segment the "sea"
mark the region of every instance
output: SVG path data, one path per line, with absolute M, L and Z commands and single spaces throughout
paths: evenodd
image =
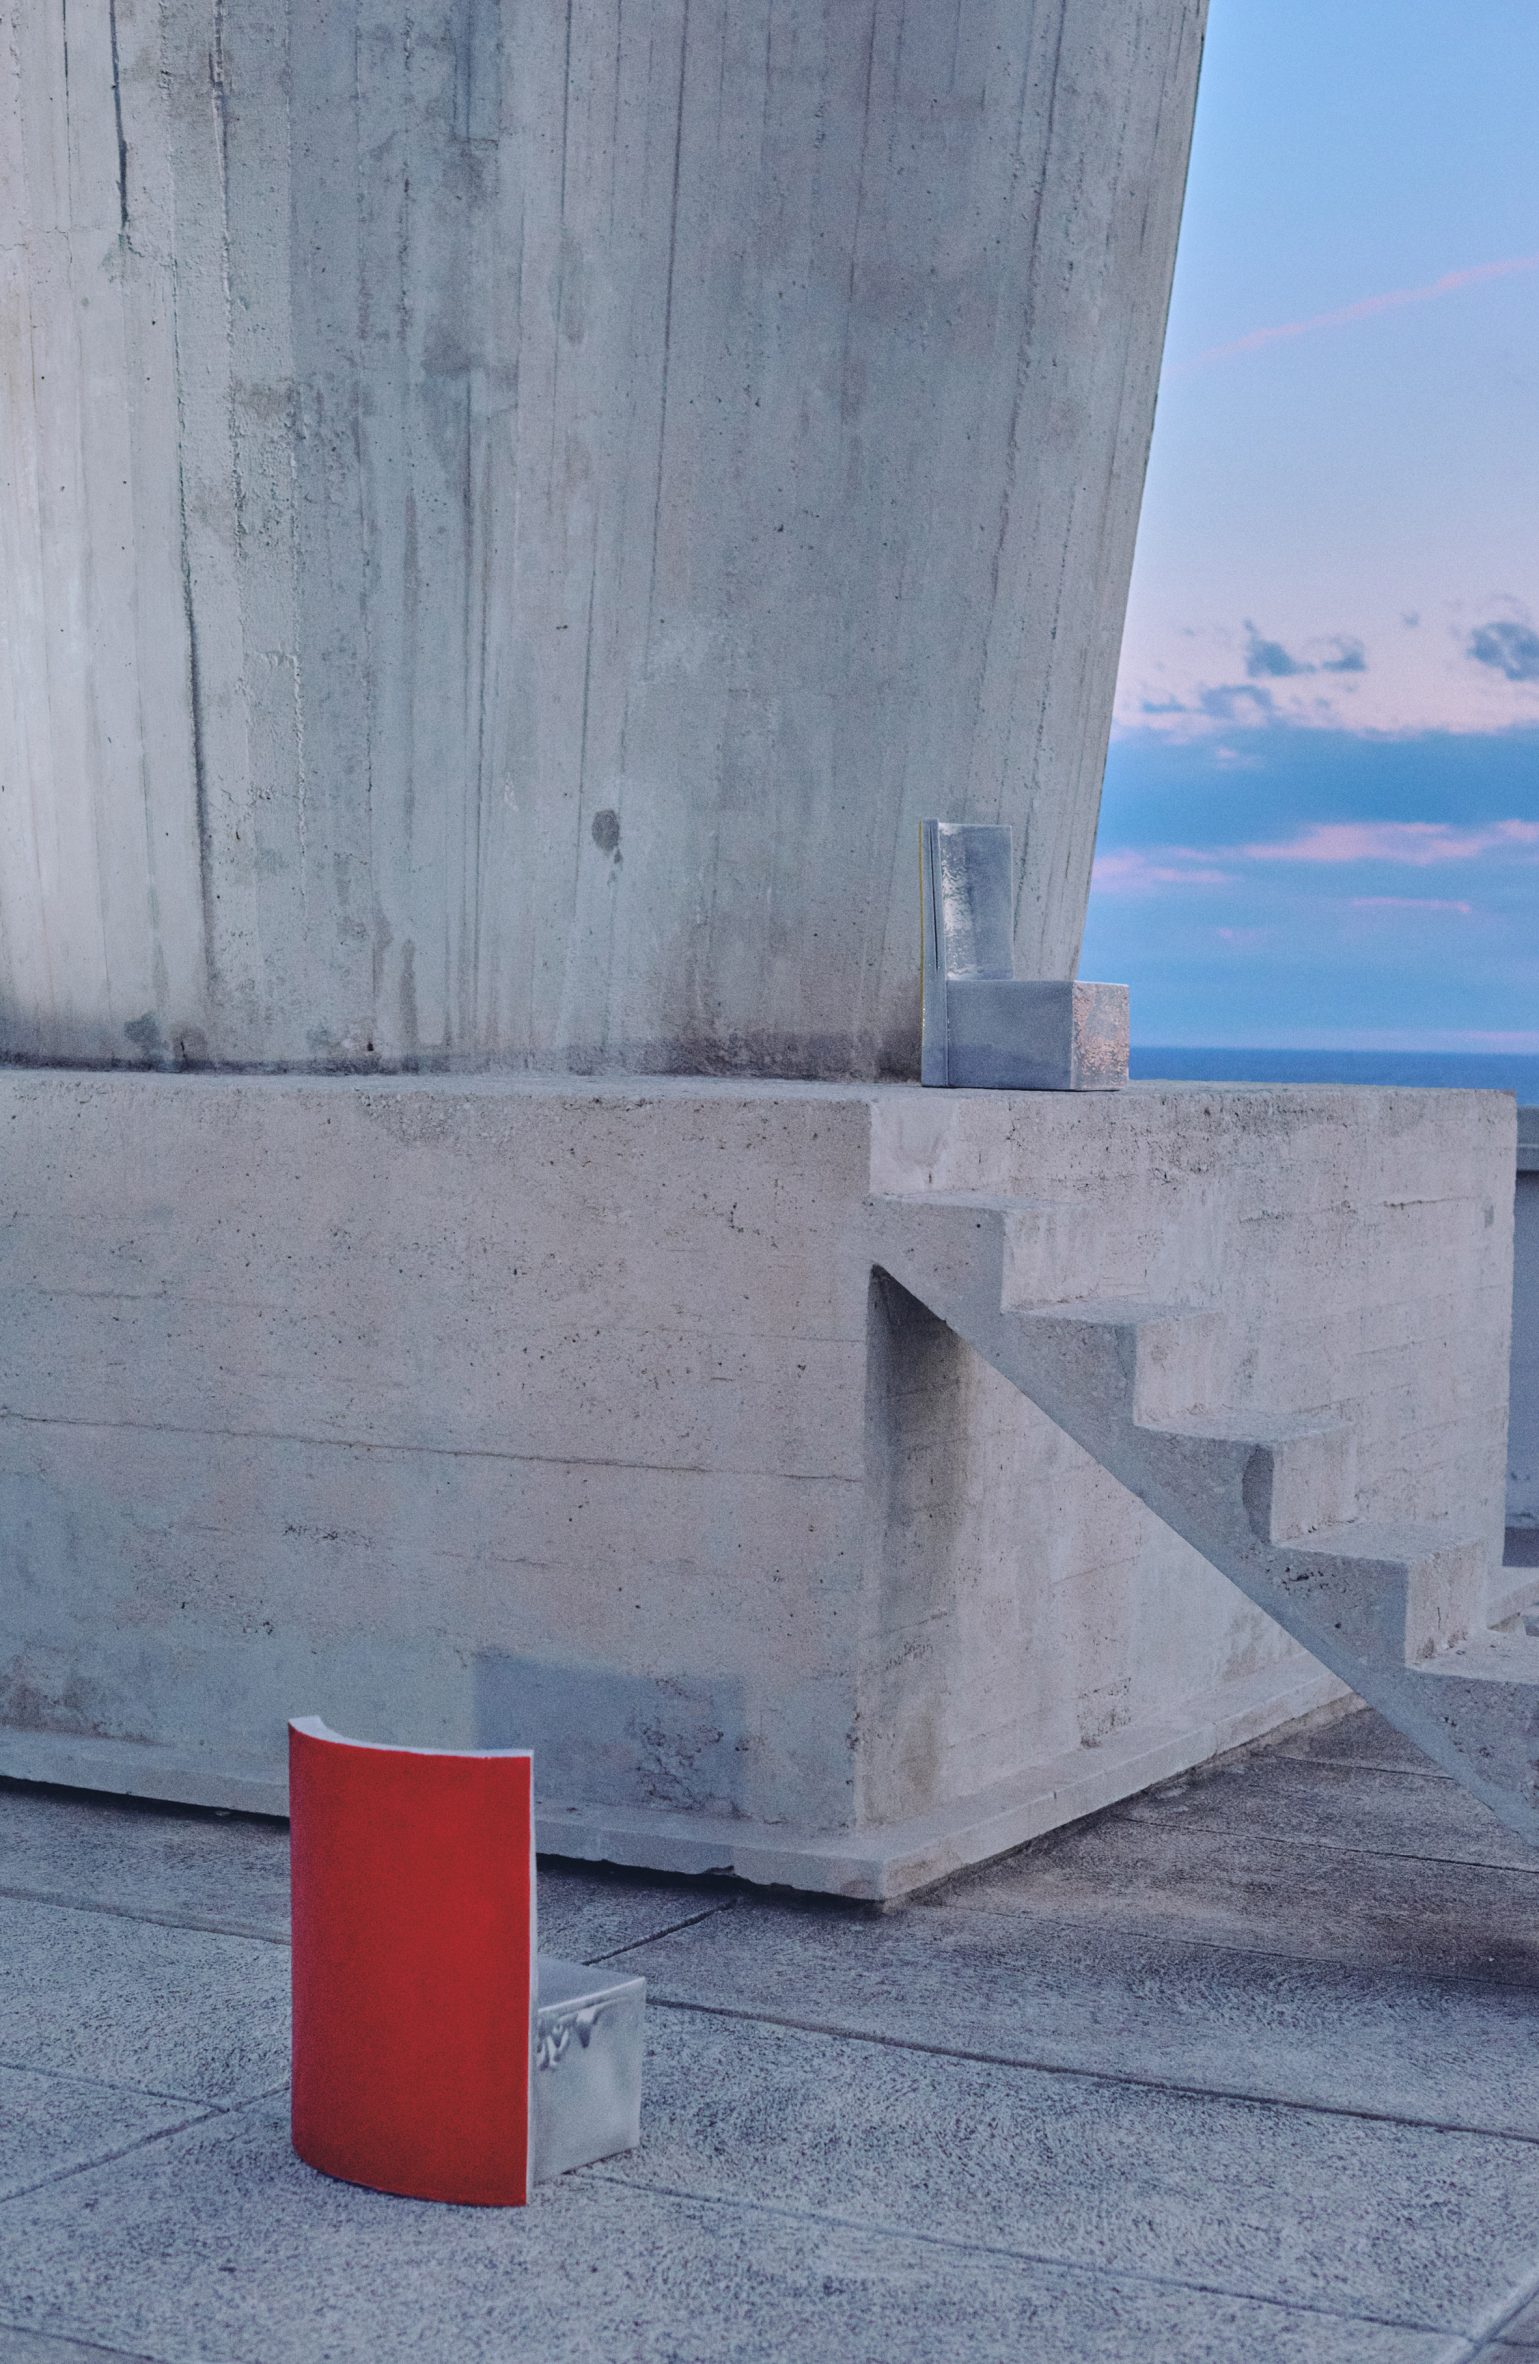
M 1136 1043 L 1130 1051 L 1130 1074 L 1136 1078 L 1186 1081 L 1367 1084 L 1436 1088 L 1476 1088 L 1512 1092 L 1522 1106 L 1539 1106 L 1539 1054 L 1356 1050 L 1326 1051 L 1309 1049 L 1166 1046 Z

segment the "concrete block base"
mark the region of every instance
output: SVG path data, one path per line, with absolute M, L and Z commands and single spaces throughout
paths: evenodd
M 1106 1096 L 680 1081 L 174 1077 L 34 1071 L 0 1075 L 6 1213 L 0 1247 L 0 1773 L 257 1810 L 281 1809 L 285 1719 L 310 1712 L 365 1738 L 535 1750 L 541 1845 L 556 1852 L 880 1898 L 900 1894 L 1298 1717 L 1337 1689 L 1311 1660 L 876 1264 L 872 1198 L 932 1190 L 1008 1194 L 1021 1205 L 1018 1280 L 1043 1302 L 1118 1297 L 1211 1307 L 1204 1358 L 1218 1403 L 1350 1422 L 1361 1516 L 1486 1524 L 1501 1560 L 1512 1109 L 1494 1094 L 1137 1085 Z
M 1080 1091 L 1115 1089 L 1127 1083 L 1129 1054 L 1129 995 L 1127 986 L 1093 982 L 980 978 L 949 978 L 945 985 L 948 1081 L 959 1087 Z
M 601 1809 L 553 1800 L 537 1807 L 537 1844 L 542 1855 L 688 1875 L 717 1875 L 876 1903 L 894 1900 L 1294 1723 L 1350 1695 L 1325 1669 L 1291 1659 L 1222 1687 L 1189 1722 L 1142 1725 L 1094 1749 L 1076 1748 L 973 1795 L 895 1824 L 833 1834 L 806 1827 L 643 1807 Z M 287 1782 L 261 1767 L 97 1738 L 0 1731 L 0 1776 L 250 1813 L 287 1815 Z

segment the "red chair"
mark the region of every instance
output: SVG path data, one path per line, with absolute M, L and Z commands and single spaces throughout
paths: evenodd
M 645 1981 L 537 1957 L 532 1757 L 524 1751 L 440 1751 L 349 1741 L 308 1717 L 290 1723 L 293 1963 L 292 2144 L 306 2163 L 349 2182 L 413 2197 L 483 2205 L 523 2205 L 532 2182 L 634 2146 L 638 2141 Z

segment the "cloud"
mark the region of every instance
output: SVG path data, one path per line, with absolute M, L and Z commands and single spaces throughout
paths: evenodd
M 1350 907 L 1355 910 L 1385 910 L 1472 915 L 1475 907 L 1467 900 L 1383 895 L 1350 897 Z
M 1394 290 L 1359 299 L 1351 304 L 1289 322 L 1256 329 L 1235 340 L 1205 349 L 1186 363 L 1176 365 L 1171 374 L 1179 375 L 1223 360 L 1254 352 L 1319 330 L 1349 325 L 1397 309 L 1423 303 L 1472 287 L 1539 269 L 1539 253 L 1467 267 L 1447 273 L 1434 281 L 1415 288 Z
M 1226 885 L 1232 883 L 1232 874 L 1214 866 L 1205 850 L 1175 846 L 1152 849 L 1122 848 L 1097 855 L 1092 879 L 1098 892 L 1136 893 L 1167 885 L 1196 886 Z
M 1510 819 L 1471 828 L 1436 822 L 1398 821 L 1321 822 L 1303 827 L 1292 838 L 1236 844 L 1197 845 L 1177 843 L 1111 848 L 1097 855 L 1092 880 L 1097 893 L 1137 896 L 1159 888 L 1235 886 L 1238 882 L 1236 866 L 1287 864 L 1334 867 L 1373 862 L 1422 869 L 1514 853 L 1539 862 L 1539 822 Z M 1475 906 L 1461 899 L 1384 894 L 1349 897 L 1351 908 L 1471 915 Z
M 1286 678 L 1310 671 L 1312 667 L 1294 656 L 1278 641 L 1261 637 L 1248 619 L 1245 626 L 1247 636 L 1245 662 L 1247 675 L 1252 679 L 1267 678 Z
M 1396 863 L 1421 868 L 1522 848 L 1539 848 L 1539 822 L 1511 819 L 1473 828 L 1435 822 L 1333 822 L 1312 824 L 1292 839 L 1213 849 L 1221 858 L 1265 862 L 1296 862 L 1333 865 L 1365 861 Z
M 1269 720 L 1274 712 L 1274 701 L 1269 690 L 1247 683 L 1204 687 L 1199 690 L 1195 708 L 1187 709 L 1210 719 L 1227 723 L 1239 722 L 1252 725 Z
M 1367 662 L 1363 644 L 1360 640 L 1341 638 L 1334 642 L 1335 654 L 1321 659 L 1318 669 L 1325 672 L 1343 674 L 1357 674 L 1367 671 Z
M 1266 680 L 1283 680 L 1323 673 L 1343 675 L 1366 673 L 1367 660 L 1363 641 L 1354 637 L 1339 635 L 1310 643 L 1310 655 L 1296 655 L 1278 640 L 1261 636 L 1251 619 L 1245 619 L 1245 670 L 1250 684 Z M 1234 709 L 1234 699 L 1246 695 L 1272 711 L 1272 693 L 1238 685 L 1216 689 L 1211 696 L 1230 700 L 1224 719 L 1241 719 Z M 1146 705 L 1145 711 L 1159 710 Z
M 1498 671 L 1510 682 L 1539 682 L 1539 633 L 1526 623 L 1508 620 L 1495 620 L 1480 626 L 1472 633 L 1467 645 L 1467 653 L 1474 662 Z

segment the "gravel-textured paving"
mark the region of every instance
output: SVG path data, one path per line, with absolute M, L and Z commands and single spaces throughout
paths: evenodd
M 1364 1712 L 1170 1786 L 884 1915 L 705 1884 L 545 1867 L 540 1918 L 546 1947 L 643 1971 L 652 1995 L 645 2140 L 639 2153 L 541 2188 L 525 2212 L 434 2209 L 332 2184 L 297 2163 L 285 2139 L 285 1833 L 273 1824 L 0 1785 L 0 2364 L 391 2364 L 719 2364 L 1496 2364 L 1539 2352 L 1539 1863 Z

